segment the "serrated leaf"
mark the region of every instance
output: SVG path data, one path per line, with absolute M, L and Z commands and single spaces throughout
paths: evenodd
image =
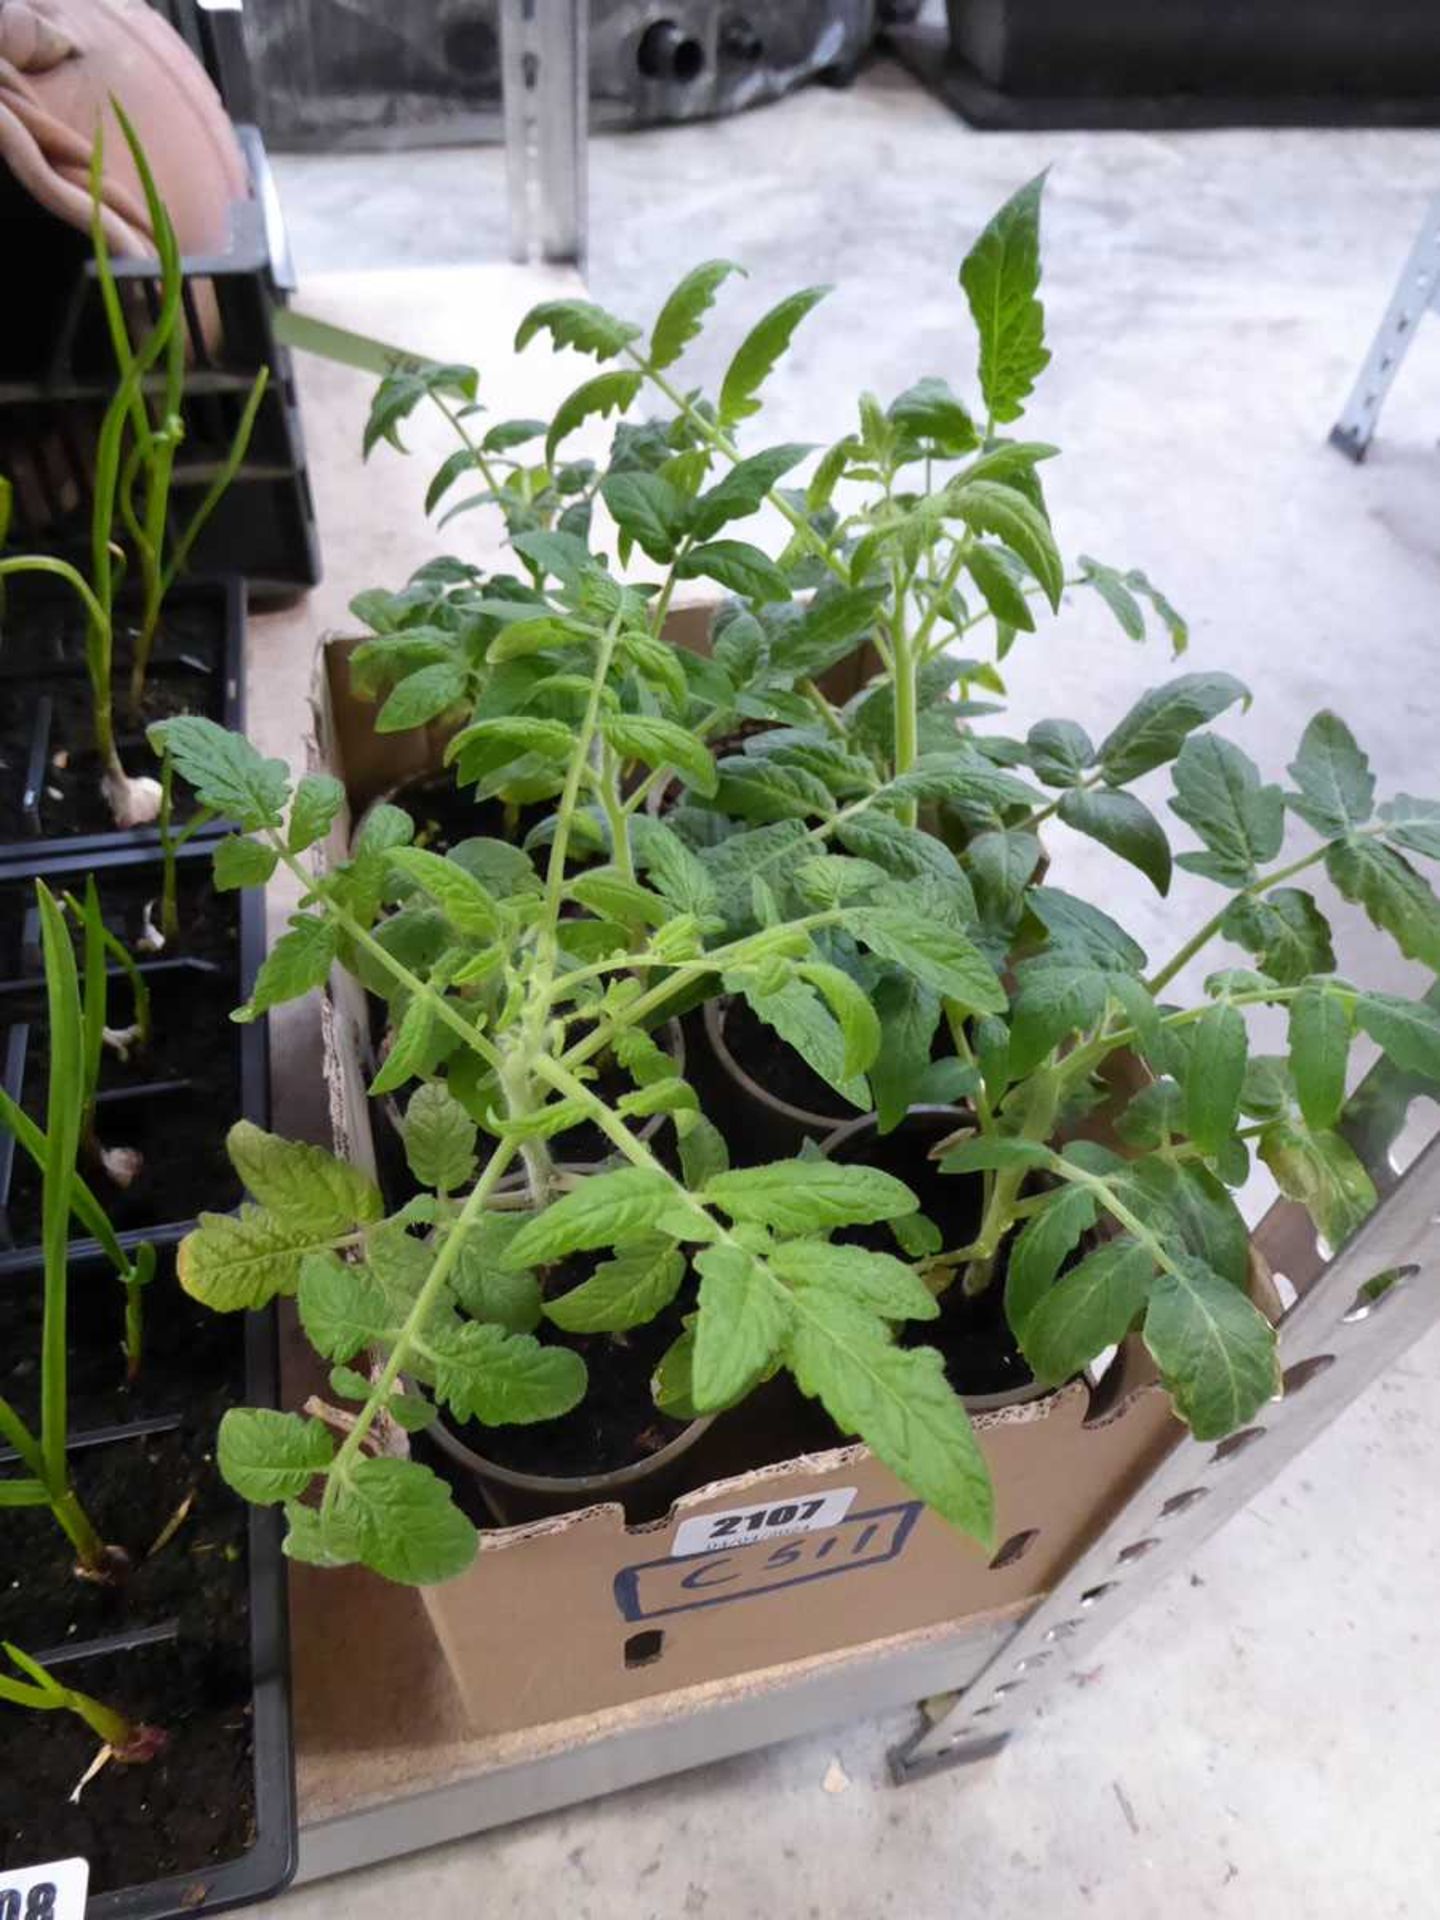
M 287 841 L 289 852 L 299 855 L 322 838 L 338 815 L 345 802 L 344 788 L 339 780 L 329 774 L 307 774 L 298 782 L 291 805 Z
M 688 344 L 699 335 L 704 315 L 713 305 L 716 292 L 725 279 L 744 270 L 731 262 L 717 259 L 703 263 L 687 274 L 668 297 L 656 320 L 650 342 L 649 360 L 653 370 L 662 371 L 677 361 Z
M 414 1461 L 383 1457 L 361 1459 L 352 1467 L 336 1501 L 333 1516 L 353 1547 L 353 1557 L 382 1577 L 407 1585 L 433 1585 L 461 1574 L 473 1563 L 478 1544 L 475 1526 L 454 1506 L 448 1487 L 431 1470 Z
M 715 887 L 703 863 L 664 822 L 638 817 L 631 823 L 635 852 L 653 886 L 680 911 L 706 920 L 715 910 Z
M 331 1255 L 308 1255 L 302 1263 L 298 1287 L 298 1310 L 307 1337 L 317 1353 L 332 1361 L 346 1362 L 367 1347 L 379 1344 L 395 1325 L 396 1317 L 385 1289 L 362 1267 L 346 1265 Z
M 1378 1197 L 1369 1174 L 1348 1143 L 1336 1132 L 1313 1133 L 1282 1118 L 1267 1125 L 1258 1140 L 1258 1151 L 1285 1196 L 1305 1206 L 1333 1250 L 1338 1250 L 1375 1207 Z
M 1154 1155 L 1119 1165 L 1106 1174 L 1124 1202 L 1173 1254 L 1192 1253 L 1237 1288 L 1246 1284 L 1250 1246 L 1246 1226 L 1231 1195 L 1209 1169 L 1196 1163 L 1176 1162 Z M 1066 1159 L 1081 1158 L 1085 1143 L 1075 1142 L 1065 1148 Z
M 913 1267 L 893 1256 L 850 1245 L 835 1245 L 827 1241 L 802 1239 L 778 1243 L 768 1257 L 772 1270 L 791 1285 L 832 1291 L 886 1320 L 933 1320 L 940 1312 L 939 1303 Z
M 1093 1193 L 1077 1185 L 1064 1185 L 1057 1190 L 1042 1211 L 1027 1221 L 1009 1249 L 1005 1285 L 1005 1312 L 1012 1330 L 1023 1342 L 1027 1321 L 1052 1285 L 1064 1262 L 1096 1220 L 1096 1205 Z
M 604 740 L 625 760 L 638 760 L 651 769 L 673 767 L 691 788 L 706 796 L 715 794 L 718 780 L 715 763 L 703 740 L 677 723 L 647 715 L 612 713 L 603 716 L 600 725 Z
M 1085 729 L 1071 720 L 1038 720 L 1024 738 L 1029 762 L 1046 787 L 1077 787 L 1094 759 L 1094 744 Z
M 744 997 L 754 1013 L 803 1059 L 822 1080 L 853 1107 L 862 1111 L 870 1104 L 864 1080 L 845 1071 L 847 1047 L 842 1029 L 812 988 L 796 979 L 788 979 L 776 988 L 744 983 Z
M 888 418 L 904 437 L 944 458 L 960 457 L 979 446 L 979 431 L 968 410 L 943 379 L 928 376 L 915 383 L 895 398 L 888 410 Z
M 1254 955 L 1263 971 L 1283 986 L 1298 985 L 1312 974 L 1333 971 L 1335 961 L 1329 927 L 1311 895 L 1301 889 L 1279 888 L 1259 899 L 1239 897 L 1227 911 L 1221 927 L 1222 935 Z
M 719 397 L 719 416 L 721 424 L 728 427 L 759 411 L 758 391 L 782 354 L 786 351 L 799 324 L 831 289 L 824 285 L 798 291 L 777 304 L 757 323 L 736 352 L 724 376 Z
M 478 1322 L 492 1322 L 511 1334 L 534 1332 L 544 1315 L 543 1293 L 536 1277 L 527 1270 L 512 1272 L 500 1264 L 498 1254 L 524 1223 L 514 1216 L 491 1215 L 466 1236 L 451 1274 L 451 1292 L 468 1318 Z M 490 1230 L 493 1226 L 507 1230 L 496 1236 Z
M 182 1241 L 177 1258 L 177 1272 L 183 1289 L 212 1310 L 222 1312 L 260 1308 L 276 1297 L 292 1295 L 298 1286 L 301 1266 L 307 1255 L 329 1251 L 332 1235 L 319 1234 L 253 1205 L 242 1205 L 233 1215 L 200 1214 L 198 1226 Z
M 1432 970 L 1440 970 L 1440 902 L 1426 880 L 1400 853 L 1369 838 L 1336 843 L 1326 851 L 1325 869 L 1344 898 L 1364 908 L 1373 925 L 1389 933 L 1405 957 L 1421 962 Z
M 725 473 L 719 481 L 695 501 L 691 517 L 691 531 L 699 540 L 709 540 L 727 522 L 754 515 L 782 478 L 813 450 L 808 444 L 788 443 L 764 450 L 739 461 Z
M 949 926 L 896 908 L 847 908 L 843 925 L 853 936 L 877 956 L 897 963 L 923 984 L 971 1012 L 1005 1012 L 1008 1003 L 1005 991 L 989 962 L 971 941 Z
M 1243 1292 L 1191 1255 L 1178 1262 L 1179 1272 L 1162 1272 L 1152 1284 L 1143 1335 L 1179 1414 L 1198 1440 L 1216 1440 L 1248 1424 L 1280 1387 L 1274 1330 Z
M 658 474 L 621 472 L 608 475 L 601 485 L 602 497 L 618 528 L 631 537 L 651 559 L 662 564 L 669 563 L 690 519 L 690 501 Z
M 1017 1076 L 1027 1074 L 1070 1034 L 1091 1028 L 1101 1019 L 1110 993 L 1110 974 L 1082 955 L 1074 959 L 1048 955 L 1019 964 L 1010 1037 L 1010 1072 Z
M 954 1174 L 1007 1169 L 1046 1169 L 1052 1164 L 1052 1153 L 1043 1143 L 1018 1137 L 984 1133 L 949 1148 L 940 1162 L 942 1173 Z
M 1121 858 L 1141 870 L 1162 896 L 1168 893 L 1172 868 L 1171 852 L 1164 830 L 1149 808 L 1132 794 L 1113 790 L 1073 791 L 1064 794 L 1058 808 L 1059 818 L 1071 828 L 1101 843 Z
M 403 1143 L 409 1168 L 421 1185 L 447 1194 L 465 1185 L 475 1173 L 477 1126 L 467 1111 L 443 1084 L 431 1082 L 418 1087 L 407 1105 L 402 1126 Z
M 1027 183 L 996 213 L 972 247 L 958 272 L 980 340 L 980 385 L 993 421 L 1003 424 L 1018 419 L 1037 379 L 1051 357 L 1044 345 L 1044 309 L 1038 297 L 1041 273 L 1039 242 L 1040 214 L 1044 174 Z
M 1177 757 L 1187 735 L 1238 701 L 1248 702 L 1250 696 L 1244 685 L 1228 673 L 1185 674 L 1143 695 L 1100 746 L 1099 759 L 1107 783 L 1122 786 Z
M 231 1019 L 244 1024 L 259 1018 L 272 1007 L 297 998 L 324 985 L 337 954 L 338 936 L 334 922 L 304 914 L 291 915 L 288 931 L 275 942 L 259 968 L 248 1002 L 232 1013 Z
M 588 1177 L 527 1222 L 503 1254 L 503 1263 L 512 1269 L 547 1265 L 569 1253 L 632 1241 L 654 1230 L 673 1202 L 676 1188 L 664 1173 L 647 1168 L 627 1167 Z
M 247 1120 L 233 1124 L 225 1142 L 230 1159 L 248 1192 L 276 1219 L 310 1231 L 315 1237 L 347 1235 L 358 1226 L 381 1219 L 385 1207 L 378 1188 L 360 1168 L 340 1160 L 321 1147 L 268 1133 Z
M 866 1073 L 878 1055 L 882 1038 L 879 1020 L 871 1000 L 855 980 L 840 969 L 822 961 L 801 962 L 797 969 L 801 977 L 820 992 L 839 1024 L 844 1044 L 840 1075 L 846 1079 Z
M 1019 581 L 996 549 L 978 543 L 970 549 L 965 565 L 995 619 L 1015 630 L 1029 632 L 1034 630 L 1035 620 L 1025 593 Z
M 773 560 L 757 547 L 741 541 L 721 539 L 690 548 L 675 565 L 677 579 L 707 578 L 715 581 L 727 590 L 759 604 L 788 600 L 791 595 L 790 581 Z
M 1375 783 L 1368 761 L 1344 723 L 1334 713 L 1322 712 L 1309 723 L 1302 738 L 1296 760 L 1288 768 L 1300 791 L 1286 797 L 1290 807 L 1322 836 L 1335 837 L 1367 823 L 1373 809 Z
M 491 940 L 499 933 L 501 924 L 497 903 L 473 873 L 458 861 L 417 847 L 409 846 L 392 849 L 388 857 L 390 867 L 415 883 L 434 901 L 454 930 L 481 940 Z
M 1084 960 L 1104 970 L 1137 973 L 1147 964 L 1145 952 L 1112 918 L 1094 905 L 1051 886 L 1034 888 L 1027 896 L 1027 905 L 1046 930 L 1055 951 L 1071 961 Z
M 266 1408 L 230 1408 L 222 1415 L 217 1436 L 217 1459 L 222 1477 L 231 1488 L 252 1504 L 269 1505 L 302 1495 L 316 1474 L 328 1467 L 335 1450 L 330 1434 L 320 1421 Z
M 1239 1106 L 1249 1041 L 1242 1013 L 1223 1002 L 1208 1007 L 1198 1020 L 1188 1070 L 1184 1079 L 1186 1129 L 1191 1139 L 1207 1157 L 1219 1154 L 1238 1124 Z
M 244 738 L 199 715 L 181 714 L 155 724 L 147 732 L 152 746 L 168 755 L 177 771 L 191 785 L 201 803 L 249 831 L 280 827 L 290 791 L 289 774 L 284 762 L 262 756 Z
M 427 724 L 464 699 L 469 683 L 468 669 L 462 661 L 445 661 L 423 667 L 398 681 L 373 722 L 375 733 L 382 734 L 402 732 Z
M 278 863 L 278 852 L 262 842 L 239 836 L 233 836 L 217 842 L 213 855 L 214 886 L 218 892 L 266 885 Z
M 872 1223 L 913 1212 L 919 1204 L 910 1189 L 894 1177 L 870 1167 L 839 1164 L 825 1160 L 790 1159 L 718 1174 L 708 1182 L 701 1197 L 720 1207 L 735 1220 L 769 1226 L 787 1234 L 804 1234 L 819 1228 Z
M 694 1257 L 700 1280 L 691 1383 L 695 1407 L 704 1412 L 719 1412 L 743 1397 L 771 1364 L 782 1342 L 790 1319 L 790 1296 L 755 1257 L 734 1244 L 706 1247 Z
M 381 1064 L 366 1090 L 373 1097 L 393 1091 L 419 1073 L 429 1057 L 434 1025 L 434 1015 L 430 1001 L 417 995 L 410 1000 L 391 1036 Z
M 1440 802 L 1418 798 L 1402 793 L 1392 801 L 1384 804 L 1378 809 L 1378 818 L 1384 823 L 1385 837 L 1392 842 L 1431 858 L 1440 859 Z
M 629 341 L 639 336 L 640 329 L 615 317 L 594 303 L 577 299 L 544 301 L 533 307 L 522 321 L 516 335 L 515 350 L 520 353 L 541 330 L 548 333 L 555 348 L 570 348 L 603 361 L 620 353 Z
M 881 1045 L 868 1073 L 877 1110 L 878 1129 L 881 1134 L 892 1131 L 919 1096 L 919 1084 L 930 1062 L 931 1050 L 940 1012 L 940 996 L 908 975 L 888 969 L 874 990 L 874 1004 L 881 1028 Z
M 589 1279 L 545 1303 L 544 1313 L 553 1323 L 569 1333 L 617 1333 L 648 1323 L 676 1297 L 685 1274 L 685 1259 L 672 1242 L 657 1234 L 633 1243 L 609 1261 L 601 1264 Z
M 1291 1003 L 1289 1013 L 1289 1057 L 1291 1076 L 1303 1117 L 1311 1131 L 1329 1130 L 1337 1123 L 1343 1102 L 1352 1028 L 1349 1012 L 1337 994 L 1316 985 L 1304 987 Z
M 1058 1280 L 1026 1314 L 1019 1337 L 1023 1354 L 1039 1382 L 1060 1386 L 1104 1350 L 1122 1340 L 1145 1302 L 1156 1266 L 1150 1251 L 1133 1240 L 1119 1239 L 1105 1243 Z
M 1359 1025 L 1403 1071 L 1440 1081 L 1440 1015 L 1424 1002 L 1414 1002 L 1384 993 L 1364 992 L 1357 997 L 1355 1012 Z
M 1044 514 L 1021 491 L 994 481 L 970 480 L 961 485 L 951 497 L 951 510 L 959 514 L 973 531 L 993 533 L 1025 564 L 1040 585 L 1052 609 L 1058 609 L 1064 582 L 1063 562 Z
M 560 1417 L 578 1405 L 587 1390 L 587 1371 L 582 1356 L 567 1347 L 545 1344 L 528 1334 L 509 1334 L 499 1324 L 470 1322 L 428 1333 L 423 1345 L 433 1370 L 435 1396 L 461 1419 L 471 1419 L 490 1426 L 533 1423 Z
M 989 1474 L 961 1400 L 947 1384 L 942 1356 L 932 1348 L 900 1348 L 888 1339 L 883 1321 L 844 1298 L 816 1288 L 797 1293 L 786 1355 L 802 1392 L 819 1399 L 842 1432 L 858 1434 L 880 1461 L 944 1518 L 990 1548 L 994 1534 L 994 1497 Z
M 553 465 L 559 444 L 590 418 L 607 416 L 612 413 L 623 414 L 633 403 L 643 382 L 640 373 L 616 370 L 593 377 L 571 393 L 556 410 L 546 437 L 545 454 L 547 463 Z
M 1175 794 L 1170 808 L 1200 836 L 1207 851 L 1181 855 L 1180 865 L 1226 886 L 1243 887 L 1255 879 L 1259 865 L 1276 856 L 1284 838 L 1284 799 L 1278 786 L 1261 782 L 1257 767 L 1242 750 L 1214 734 L 1204 733 L 1186 738 L 1174 765 Z

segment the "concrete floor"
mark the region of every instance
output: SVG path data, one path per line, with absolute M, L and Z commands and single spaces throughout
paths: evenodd
M 597 297 L 643 319 L 695 258 L 726 252 L 752 270 L 715 329 L 728 342 L 777 294 L 816 279 L 839 283 L 773 388 L 770 437 L 834 438 L 859 386 L 890 394 L 925 372 L 970 384 L 973 352 L 953 271 L 971 235 L 1005 193 L 1047 163 L 1046 296 L 1055 362 L 1038 392 L 1028 430 L 1066 448 L 1049 484 L 1065 548 L 1145 566 L 1192 619 L 1191 665 L 1236 670 L 1258 695 L 1237 734 L 1278 775 L 1315 707 L 1330 702 L 1349 717 L 1374 757 L 1383 791 L 1435 792 L 1440 549 L 1440 318 L 1423 326 L 1365 468 L 1351 468 L 1323 443 L 1440 173 L 1440 140 L 1427 133 L 975 136 L 885 64 L 844 95 L 817 90 L 729 123 L 593 142 L 591 285 Z M 1161 1594 L 1117 1629 L 1100 1666 L 1056 1697 L 1035 1729 L 979 1775 L 890 1789 L 882 1755 L 905 1723 L 860 1725 L 289 1896 L 265 1910 L 283 1920 L 391 1915 L 810 1916 L 1091 1915 L 1347 1920 L 1440 1913 L 1440 1663 L 1437 1646 L 1440 1335 L 1422 1344 Z M 302 275 L 337 267 L 501 258 L 504 251 L 503 158 L 495 150 L 276 162 Z M 1076 606 L 1013 655 L 1012 702 L 1021 721 L 1063 711 L 1102 729 L 1168 667 L 1157 646 L 1130 648 L 1093 608 Z M 1057 879 L 1106 898 L 1158 957 L 1207 909 L 1204 883 L 1181 880 L 1165 903 L 1096 849 L 1056 834 Z M 1391 986 L 1412 974 L 1349 915 L 1345 972 Z M 504 365 L 488 365 L 484 383 L 503 406 Z

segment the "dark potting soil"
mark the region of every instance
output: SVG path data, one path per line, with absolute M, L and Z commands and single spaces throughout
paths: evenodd
M 70 1432 L 75 1436 L 138 1419 L 155 1419 L 171 1414 L 183 1398 L 179 1385 L 191 1379 L 228 1378 L 237 1342 L 235 1322 L 203 1307 L 180 1289 L 175 1272 L 175 1245 L 158 1247 L 156 1273 L 143 1297 L 143 1355 L 138 1377 L 128 1382 L 123 1351 L 125 1293 L 104 1255 L 70 1256 L 68 1316 L 72 1337 L 68 1375 Z M 38 1260 L 20 1271 L 0 1274 L 0 1393 L 32 1427 L 38 1422 L 43 1299 Z
M 118 1232 L 191 1219 L 203 1211 L 226 1211 L 239 1203 L 243 1189 L 225 1150 L 225 1137 L 239 1110 L 237 1077 L 221 1073 L 204 1075 L 165 1090 L 143 1090 L 98 1102 L 96 1124 L 100 1145 L 105 1150 L 132 1149 L 142 1157 L 137 1174 L 122 1186 L 99 1159 L 82 1154 L 81 1171 Z M 26 1153 L 16 1153 L 4 1217 L 13 1246 L 36 1245 L 40 1234 L 42 1183 L 40 1172 Z M 27 1094 L 25 1103 L 33 1118 L 44 1118 L 43 1075 L 40 1087 Z M 219 1046 L 228 1053 L 228 1036 L 220 1036 Z
M 684 1430 L 685 1423 L 662 1414 L 655 1406 L 650 1381 L 663 1355 L 682 1331 L 683 1293 L 679 1300 L 648 1324 L 619 1335 L 574 1335 L 549 1326 L 537 1334 L 544 1344 L 564 1345 L 584 1357 L 589 1371 L 588 1391 L 580 1405 L 562 1418 L 526 1426 L 487 1427 L 471 1421 L 454 1430 L 475 1453 L 513 1471 L 568 1479 L 619 1470 L 658 1452 Z M 549 1270 L 544 1279 L 547 1294 L 558 1295 L 590 1277 L 606 1254 L 578 1254 Z
M 43 1658 L 102 1638 L 158 1628 L 165 1637 L 152 1646 L 56 1661 L 57 1677 L 170 1734 L 164 1751 L 146 1766 L 107 1765 L 73 1807 L 67 1798 L 97 1750 L 96 1737 L 72 1717 L 0 1709 L 0 1866 L 79 1854 L 90 1859 L 92 1893 L 184 1872 L 196 1874 L 246 1851 L 254 1836 L 246 1509 L 220 1480 L 214 1457 L 215 1426 L 243 1389 L 243 1327 L 238 1319 L 206 1314 L 179 1293 L 167 1254 L 147 1296 L 147 1340 L 141 1381 L 131 1390 L 119 1385 L 119 1288 L 100 1263 L 78 1262 L 71 1275 L 72 1437 L 113 1420 L 149 1419 L 158 1430 L 99 1445 L 72 1447 L 72 1472 L 79 1497 L 105 1541 L 125 1547 L 133 1563 L 123 1583 L 103 1587 L 75 1578 L 71 1548 L 45 1508 L 6 1511 L 4 1573 L 0 1580 L 0 1636 Z M 39 1278 L 35 1273 L 0 1277 L 0 1390 L 34 1417 Z M 167 1542 L 150 1552 L 189 1496 L 192 1500 Z
M 218 893 L 212 884 L 210 856 L 195 850 L 177 863 L 178 932 L 157 957 L 204 960 L 232 970 L 238 965 L 239 907 L 236 893 Z M 160 860 L 97 867 L 95 877 L 105 923 L 138 962 L 150 957 L 140 946 L 147 922 L 158 928 L 163 875 Z M 27 878 L 0 880 L 0 979 L 11 981 L 40 975 L 41 963 L 35 882 Z M 52 894 L 65 890 L 83 901 L 86 873 L 82 870 L 45 876 Z M 157 985 L 153 992 L 158 1004 L 173 990 Z
M 510 808 L 497 799 L 477 799 L 472 790 L 460 788 L 452 771 L 405 783 L 383 800 L 407 813 L 415 824 L 415 843 L 441 855 L 467 839 L 481 837 L 505 840 L 519 845 L 530 831 L 554 811 L 551 802 Z
M 84 667 L 84 624 L 69 601 L 14 595 L 3 621 L 3 668 L 0 672 L 0 839 L 86 834 L 110 831 L 115 824 L 100 789 L 101 764 L 93 749 L 93 713 L 89 680 Z M 148 724 L 184 711 L 223 719 L 224 599 L 168 606 L 155 642 L 140 714 L 131 713 L 127 689 L 134 634 L 126 627 L 117 628 L 112 679 L 118 752 L 128 774 L 158 776 L 158 763 L 144 736 Z M 22 802 L 35 742 L 41 701 L 51 702 L 37 820 L 24 814 Z M 176 811 L 183 819 L 194 807 L 183 782 L 177 784 Z
M 991 1284 L 980 1295 L 966 1296 L 957 1277 L 941 1298 L 941 1313 L 935 1321 L 907 1323 L 903 1344 L 935 1346 L 944 1356 L 948 1381 L 960 1395 L 999 1393 L 1027 1387 L 1034 1378 L 1018 1347 L 1004 1312 L 1005 1255 L 1002 1249 Z M 888 1134 L 863 1136 L 846 1144 L 836 1158 L 877 1168 L 904 1181 L 916 1195 L 922 1212 L 937 1225 L 947 1250 L 970 1243 L 979 1227 L 983 1186 L 979 1174 L 946 1175 L 928 1153 L 954 1126 L 947 1120 L 916 1114 Z M 834 1238 L 892 1254 L 899 1251 L 887 1224 L 842 1229 Z

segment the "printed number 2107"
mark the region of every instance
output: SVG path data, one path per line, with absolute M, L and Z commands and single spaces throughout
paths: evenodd
M 841 1488 L 815 1496 L 802 1496 L 688 1518 L 678 1526 L 671 1549 L 672 1558 L 749 1545 L 760 1541 L 832 1527 L 842 1520 L 856 1497 L 856 1488 Z

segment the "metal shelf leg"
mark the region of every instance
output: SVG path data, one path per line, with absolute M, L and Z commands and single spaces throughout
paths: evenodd
M 1375 430 L 1381 406 L 1408 348 L 1418 322 L 1428 308 L 1440 308 L 1440 197 L 1431 205 L 1352 392 L 1329 437 L 1332 444 L 1357 463 L 1362 461 Z

